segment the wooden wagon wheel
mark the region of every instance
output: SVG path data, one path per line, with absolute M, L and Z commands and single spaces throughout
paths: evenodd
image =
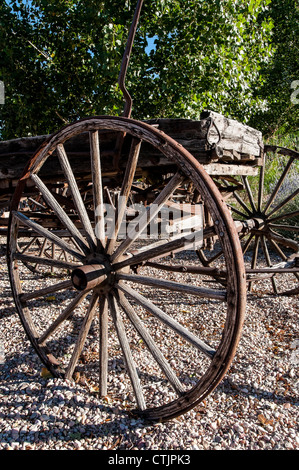
M 134 390 L 126 395 L 127 404 L 131 399 L 136 412 L 149 419 L 168 419 L 191 409 L 213 390 L 225 374 L 234 356 L 241 332 L 246 300 L 245 272 L 240 244 L 233 220 L 214 183 L 201 166 L 185 149 L 163 133 L 147 124 L 125 118 L 105 116 L 81 120 L 67 126 L 52 136 L 32 158 L 17 186 L 11 209 L 8 245 L 8 260 L 11 285 L 17 309 L 29 339 L 42 361 L 53 375 L 59 377 L 84 379 L 86 384 L 94 389 L 98 384 L 101 397 L 109 393 L 117 399 L 122 390 Z M 192 249 L 194 254 L 194 243 L 200 243 L 201 230 L 193 231 L 155 242 L 141 235 L 157 214 L 178 189 L 190 181 L 195 185 L 209 211 L 214 231 L 220 240 L 225 259 L 221 273 L 227 280 L 226 289 L 219 283 L 208 289 L 201 281 L 216 274 L 217 270 L 198 266 L 198 260 L 182 265 L 181 260 L 168 256 L 170 252 Z M 120 221 L 126 211 L 132 184 L 138 173 L 141 145 L 150 145 L 155 152 L 159 151 L 167 170 L 164 187 L 136 225 L 121 238 L 120 224 L 116 223 L 114 232 L 105 238 L 104 186 L 108 184 L 113 188 L 107 164 L 111 165 L 113 155 L 105 152 L 104 143 L 107 133 L 125 136 L 124 149 L 127 141 L 130 146 L 120 184 L 121 203 L 116 208 L 116 221 Z M 50 241 L 70 254 L 77 262 L 69 262 L 41 257 L 38 262 L 65 270 L 65 280 L 44 279 L 34 288 L 35 278 L 23 273 L 21 261 L 35 262 L 34 257 L 18 252 L 18 231 L 24 228 Z M 58 230 L 44 227 L 30 218 L 30 212 L 23 214 L 19 206 L 24 188 L 29 180 L 34 182 L 43 198 L 55 213 L 76 246 L 67 243 Z M 84 132 L 90 135 L 90 157 L 86 162 L 87 173 L 91 174 L 89 183 L 93 194 L 93 217 L 84 203 L 78 188 L 82 175 L 77 175 L 65 151 L 66 140 Z M 41 177 L 43 167 L 58 157 L 64 177 L 60 179 L 69 187 L 78 216 L 73 221 L 58 202 Z M 119 377 L 120 387 L 115 388 L 110 377 Z
M 251 292 L 254 286 L 264 292 L 270 292 L 275 294 L 292 295 L 299 293 L 299 196 L 298 181 L 299 153 L 293 150 L 274 146 L 266 146 L 265 163 L 259 170 L 259 174 L 250 180 L 246 175 L 232 183 L 231 179 L 222 179 L 228 190 L 234 186 L 231 192 L 232 196 L 228 203 L 236 224 L 239 229 L 247 276 L 248 288 Z M 223 253 L 221 247 L 215 246 L 209 255 L 203 248 L 198 252 L 203 264 L 211 267 L 215 260 L 219 261 Z M 274 152 L 279 154 L 279 167 L 275 169 L 275 178 L 269 188 L 265 188 L 265 177 Z

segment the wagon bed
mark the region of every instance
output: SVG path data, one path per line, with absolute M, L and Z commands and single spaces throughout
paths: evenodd
M 263 164 L 263 142 L 261 132 L 214 112 L 203 112 L 199 121 L 184 119 L 159 119 L 144 121 L 164 132 L 175 140 L 192 154 L 204 167 L 209 175 L 256 175 L 258 166 Z M 0 142 L 0 208 L 7 208 L 16 185 L 29 159 L 35 152 L 50 136 L 46 135 L 31 137 L 26 137 Z M 117 164 L 114 161 L 111 169 L 111 156 L 114 150 L 115 136 L 111 133 L 101 137 L 102 147 L 102 171 L 108 184 L 110 179 L 114 182 L 116 178 L 122 175 L 126 162 L 127 149 L 130 144 L 129 139 L 125 144 Z M 84 160 L 89 157 L 89 141 L 88 132 L 70 140 L 65 147 L 72 162 L 73 171 L 84 179 L 90 176 L 86 171 Z M 166 171 L 169 164 L 157 149 L 155 154 L 143 145 L 139 159 L 139 174 L 149 171 L 153 174 L 162 168 Z M 43 175 L 47 177 L 48 182 L 55 181 L 61 173 L 56 160 L 52 160 L 43 167 Z

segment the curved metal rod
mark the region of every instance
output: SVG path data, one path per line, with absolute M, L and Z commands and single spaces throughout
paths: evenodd
M 123 114 L 124 117 L 130 117 L 132 108 L 132 99 L 126 88 L 125 84 L 125 80 L 130 58 L 131 53 L 134 40 L 136 32 L 142 6 L 144 0 L 138 0 L 133 19 L 127 42 L 125 50 L 123 57 L 121 68 L 118 80 L 118 83 L 122 92 L 123 92 L 125 102 L 125 106 Z

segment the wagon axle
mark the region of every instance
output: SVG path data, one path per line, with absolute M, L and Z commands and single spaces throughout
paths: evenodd
M 102 291 L 105 286 L 109 286 L 107 272 L 107 270 L 103 264 L 90 264 L 74 269 L 71 276 L 73 285 L 78 291 L 89 290 L 98 287 Z
M 106 294 L 114 287 L 116 273 L 120 274 L 123 273 L 129 273 L 130 267 L 128 260 L 130 256 L 122 255 L 118 261 L 121 262 L 128 263 L 123 267 L 119 264 L 112 264 L 109 255 L 102 255 L 98 253 L 98 254 L 92 256 L 88 263 L 82 266 L 76 268 L 72 271 L 71 276 L 72 283 L 74 288 L 79 291 L 88 291 L 95 288 L 99 294 Z

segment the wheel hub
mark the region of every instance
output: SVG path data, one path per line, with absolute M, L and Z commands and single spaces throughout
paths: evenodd
M 253 221 L 254 219 L 255 229 L 264 229 L 267 224 L 267 222 L 266 218 L 265 218 L 260 215 L 256 216 L 254 216 Z
M 107 282 L 108 276 L 104 265 L 100 264 L 96 264 L 92 265 L 87 265 L 74 269 L 71 276 L 72 282 L 74 287 L 78 290 L 83 291 L 81 290 L 91 289 L 97 287 L 103 287 Z
M 98 255 L 87 260 L 87 264 L 76 268 L 72 271 L 71 278 L 74 288 L 80 291 L 95 289 L 100 293 L 106 293 L 114 286 L 114 276 L 113 274 L 115 270 L 110 262 L 109 257 L 98 254 Z M 121 273 L 130 273 L 130 265 L 117 270 Z M 121 262 L 131 255 L 122 255 L 119 259 Z
M 76 268 L 72 271 L 71 278 L 73 285 L 76 289 L 80 291 L 92 289 L 97 288 L 101 292 L 107 291 L 111 285 L 110 278 L 111 278 L 110 274 L 112 270 L 111 265 L 109 261 L 106 257 L 98 255 L 95 259 L 94 257 L 88 260 L 88 264 Z

